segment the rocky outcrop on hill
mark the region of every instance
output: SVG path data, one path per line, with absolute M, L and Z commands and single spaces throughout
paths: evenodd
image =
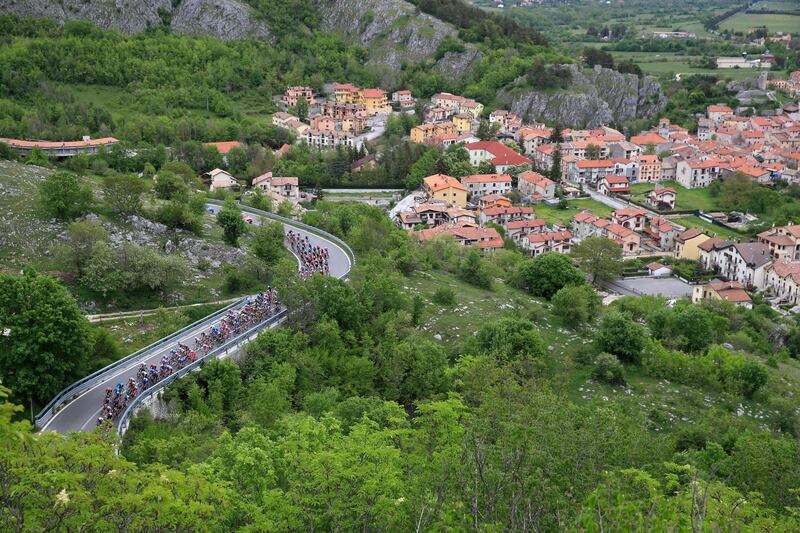
M 388 76 L 395 74 L 403 63 L 415 63 L 433 59 L 440 43 L 447 37 L 457 38 L 457 32 L 453 26 L 424 13 L 408 2 L 401 0 L 315 0 L 321 16 L 322 29 L 335 32 L 355 44 L 364 46 L 371 53 L 370 63 L 386 66 Z M 480 51 L 470 45 L 465 45 L 464 52 L 448 52 L 436 63 L 435 68 L 451 79 L 461 78 L 481 57 Z
M 660 84 L 653 78 L 648 76 L 641 78 L 631 74 L 622 74 L 616 71 L 597 66 L 590 70 L 584 70 L 575 65 L 567 65 L 571 72 L 571 83 L 567 89 L 554 92 L 544 91 L 527 91 L 499 94 L 500 100 L 509 106 L 512 111 L 525 117 L 529 120 L 539 120 L 557 123 L 565 127 L 585 127 L 592 128 L 614 123 L 619 124 L 632 120 L 643 118 L 651 118 L 663 110 L 667 102 L 666 96 L 662 93 Z
M 460 79 L 480 60 L 481 54 L 473 45 L 465 44 L 462 52 L 450 51 L 436 62 L 435 57 L 437 48 L 446 37 L 457 39 L 457 31 L 453 26 L 418 10 L 414 5 L 403 0 L 315 0 L 323 30 L 336 33 L 352 43 L 364 46 L 370 53 L 370 64 L 384 68 L 384 83 L 390 85 L 404 63 L 430 62 L 430 66 L 449 79 Z M 169 25 L 174 33 L 184 35 L 204 35 L 226 40 L 253 38 L 269 38 L 272 32 L 244 0 L 58 0 L 0 0 L 0 11 L 26 16 L 51 18 L 61 23 L 71 20 L 86 20 L 103 29 L 115 29 L 126 34 L 135 34 L 154 26 Z
M 252 8 L 236 0 L 184 0 L 180 2 L 169 0 L 62 0 L 56 2 L 49 0 L 0 0 L 0 11 L 13 13 L 23 16 L 51 18 L 61 23 L 71 20 L 86 20 L 103 29 L 115 29 L 126 34 L 134 34 L 144 31 L 149 27 L 168 24 L 176 34 L 203 35 L 225 40 L 233 40 L 251 37 L 264 38 L 270 35 L 269 28 L 254 17 Z
M 248 38 L 268 38 L 270 34 L 269 28 L 253 16 L 252 8 L 242 3 L 232 0 L 183 0 L 171 18 L 171 27 L 174 33 L 184 35 L 209 35 L 224 40 L 238 40 Z

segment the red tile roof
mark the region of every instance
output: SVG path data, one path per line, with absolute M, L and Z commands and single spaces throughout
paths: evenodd
M 506 228 L 509 230 L 515 229 L 532 228 L 542 227 L 547 226 L 547 221 L 543 219 L 529 219 L 525 220 L 510 221 L 506 223 Z
M 657 145 L 666 143 L 667 139 L 653 132 L 649 132 L 644 134 L 631 137 L 630 142 L 641 146 L 645 146 L 651 144 Z
M 45 150 L 49 149 L 70 148 L 84 148 L 92 146 L 100 146 L 117 143 L 118 139 L 111 137 L 106 137 L 97 139 L 90 139 L 86 141 L 35 141 L 6 138 L 0 138 L 0 141 L 14 148 L 39 148 Z
M 608 175 L 603 178 L 609 185 L 625 185 L 629 184 L 628 178 L 624 176 L 614 175 Z
M 466 187 L 454 177 L 441 174 L 434 174 L 423 179 L 426 186 L 435 192 L 449 188 L 453 188 L 466 191 Z
M 578 168 L 608 168 L 613 166 L 612 161 L 608 160 L 581 160 L 577 162 Z
M 379 89 L 369 88 L 371 89 L 363 89 L 363 96 L 366 98 L 381 98 L 386 96 L 386 91 Z
M 203 147 L 215 147 L 221 155 L 225 155 L 229 153 L 233 148 L 241 147 L 242 143 L 238 141 L 228 141 L 224 142 L 216 142 L 204 143 Z
M 501 174 L 480 174 L 476 175 L 472 175 L 461 178 L 462 183 L 496 183 L 511 182 L 512 180 L 511 175 Z
M 465 145 L 468 150 L 484 150 L 495 157 L 488 161 L 494 165 L 519 165 L 532 164 L 531 160 L 519 154 L 507 146 L 501 143 L 493 141 L 479 141 Z

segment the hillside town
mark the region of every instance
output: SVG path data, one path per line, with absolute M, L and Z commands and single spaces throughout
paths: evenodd
M 697 262 L 699 269 L 716 274 L 717 280 L 686 288 L 693 299 L 718 298 L 750 306 L 752 292 L 764 294 L 774 303 L 800 305 L 800 245 L 800 230 L 794 226 L 776 227 L 749 241 L 718 238 L 712 224 L 727 225 L 733 215 L 698 212 L 710 228 L 688 227 L 675 219 L 682 191 L 706 188 L 733 175 L 745 176 L 762 186 L 797 183 L 800 158 L 800 115 L 797 104 L 786 104 L 770 116 L 760 116 L 724 105 L 710 105 L 703 116 L 698 116 L 696 134 L 663 118 L 652 129 L 627 137 L 621 131 L 608 127 L 586 130 L 566 129 L 559 131 L 542 123 L 525 123 L 522 118 L 504 109 L 494 110 L 487 116 L 493 140 L 480 140 L 479 103 L 460 96 L 439 92 L 425 108 L 425 122 L 411 129 L 411 141 L 444 148 L 461 145 L 473 167 L 491 168 L 493 172 L 463 176 L 433 175 L 424 178 L 422 189 L 391 212 L 394 221 L 421 242 L 447 235 L 461 245 L 476 246 L 486 254 L 509 245 L 534 256 L 550 252 L 565 254 L 588 237 L 602 237 L 618 244 L 625 259 L 654 258 Z M 606 217 L 583 208 L 567 223 L 537 217 L 537 205 L 548 210 L 573 198 L 587 197 L 614 209 Z M 647 269 L 650 276 L 672 276 L 672 269 L 654 260 Z M 631 188 L 652 184 L 645 197 L 633 197 Z M 788 83 L 800 81 L 800 73 L 795 72 Z M 749 214 L 738 219 L 747 224 Z
M 606 238 L 619 246 L 624 259 L 657 258 L 696 262 L 701 270 L 715 273 L 721 280 L 687 289 L 694 299 L 719 298 L 749 305 L 748 291 L 767 294 L 776 302 L 800 306 L 800 230 L 792 226 L 772 228 L 749 242 L 720 238 L 712 225 L 730 223 L 730 214 L 697 212 L 711 227 L 689 227 L 677 219 L 682 195 L 737 174 L 768 188 L 779 182 L 797 183 L 800 158 L 800 115 L 797 104 L 786 104 L 768 117 L 721 105 L 710 105 L 697 120 L 696 134 L 664 117 L 652 129 L 628 136 L 609 126 L 592 129 L 558 129 L 539 122 L 529 123 L 508 110 L 495 109 L 484 118 L 484 106 L 476 100 L 448 93 L 437 93 L 422 103 L 407 89 L 389 94 L 381 88 L 361 88 L 349 83 L 331 83 L 321 95 L 308 86 L 288 86 L 279 101 L 284 110 L 272 114 L 272 125 L 290 131 L 297 141 L 323 151 L 340 147 L 367 152 L 367 142 L 381 138 L 387 119 L 394 114 L 422 115 L 425 120 L 407 131 L 410 142 L 447 150 L 464 149 L 469 165 L 480 173 L 456 176 L 436 174 L 423 178 L 422 187 L 393 208 L 390 217 L 421 243 L 445 236 L 460 244 L 477 247 L 486 254 L 509 245 L 533 256 L 549 253 L 569 254 L 575 245 L 591 237 Z M 202 176 L 210 191 L 257 191 L 298 217 L 306 210 L 301 204 L 314 196 L 301 190 L 299 177 L 262 174 L 246 183 L 222 168 L 214 168 Z M 61 143 L 1 139 L 21 155 L 36 147 L 53 157 L 65 158 L 109 148 L 118 142 L 115 138 L 87 139 Z M 537 211 L 557 209 L 583 197 L 596 203 L 605 213 L 582 208 L 567 221 L 537 215 Z M 238 140 L 204 144 L 217 150 L 225 161 L 231 150 L 242 147 Z M 653 260 L 647 275 L 672 276 L 670 267 Z M 778 88 L 792 92 L 800 81 L 800 72 L 795 72 Z M 275 152 L 275 158 L 289 153 L 292 147 L 288 143 Z M 633 194 L 643 183 L 650 186 L 644 195 Z M 373 154 L 362 159 L 376 162 Z

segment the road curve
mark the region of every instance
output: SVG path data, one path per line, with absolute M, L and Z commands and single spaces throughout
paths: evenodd
M 187 328 L 178 335 L 161 340 L 122 364 L 114 365 L 99 373 L 89 385 L 84 385 L 81 391 L 80 381 L 65 390 L 71 393 L 60 395 L 37 416 L 37 425 L 41 426 L 41 431 L 54 431 L 64 434 L 73 431 L 89 431 L 93 429 L 100 414 L 106 387 L 114 387 L 118 382 L 126 383 L 130 377 L 135 377 L 140 365 L 158 364 L 163 356 L 168 354 L 179 342 L 192 345 L 195 338 L 218 323 L 225 313 L 217 312 Z M 251 218 L 254 224 L 258 224 L 262 218 L 280 219 L 284 224 L 284 232 L 292 231 L 308 237 L 313 245 L 325 247 L 329 249 L 329 267 L 330 275 L 340 279 L 348 276 L 353 263 L 352 252 L 341 241 L 320 231 L 265 212 L 244 207 L 246 217 Z M 219 209 L 218 203 L 208 203 L 207 207 L 212 213 Z M 236 310 L 244 306 L 243 300 L 228 308 Z M 71 397 L 71 402 L 62 403 Z

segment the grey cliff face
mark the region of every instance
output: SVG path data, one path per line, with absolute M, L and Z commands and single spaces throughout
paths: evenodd
M 69 20 L 86 20 L 103 29 L 116 29 L 123 33 L 130 34 L 145 31 L 148 27 L 162 24 L 162 19 L 159 13 L 170 12 L 172 8 L 170 0 L 155 0 L 146 2 L 137 0 L 95 0 L 88 2 L 81 0 L 62 0 L 57 2 L 50 0 L 0 0 L 0 10 L 16 14 L 21 16 L 44 17 L 56 20 L 62 24 Z
M 256 20 L 250 7 L 236 0 L 184 0 L 174 7 L 171 0 L 61 0 L 57 2 L 50 0 L 0 0 L 0 11 L 14 13 L 21 16 L 44 17 L 63 23 L 70 20 L 85 20 L 103 29 L 114 29 L 126 34 L 140 33 L 150 27 L 169 23 L 174 33 L 185 35 L 205 35 L 224 40 L 234 40 L 252 37 L 265 38 L 270 35 L 269 28 L 264 24 Z
M 270 34 L 269 28 L 263 23 L 258 21 L 254 16 L 252 8 L 240 2 L 229 0 L 183 0 L 173 15 L 171 22 L 171 27 L 174 33 L 181 35 L 211 35 L 223 40 L 239 40 L 247 38 L 268 38 Z
M 664 109 L 667 101 L 658 82 L 650 77 L 639 78 L 632 74 L 624 74 L 597 66 L 593 70 L 585 71 L 574 65 L 570 65 L 572 80 L 569 88 L 555 92 L 544 92 L 532 91 L 514 95 L 506 94 L 501 95 L 501 100 L 505 101 L 513 112 L 526 117 L 530 120 L 543 120 L 557 123 L 567 127 L 584 127 L 593 128 L 612 123 L 620 124 L 630 120 L 652 117 Z
M 401 0 L 317 0 L 316 4 L 321 14 L 322 29 L 337 33 L 351 42 L 364 46 L 371 54 L 370 63 L 385 66 L 389 72 L 399 70 L 403 63 L 415 63 L 432 59 L 440 43 L 447 37 L 457 38 L 457 31 L 451 25 L 424 13 L 408 2 Z M 449 52 L 434 65 L 442 74 L 457 79 L 463 77 L 469 69 L 481 56 L 480 52 L 472 45 L 465 45 L 465 52 Z

